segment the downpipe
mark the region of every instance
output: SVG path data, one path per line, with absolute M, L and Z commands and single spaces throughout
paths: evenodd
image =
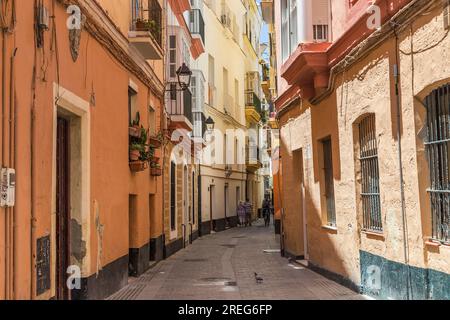
M 400 62 L 399 56 L 400 54 L 398 34 L 394 24 L 393 28 L 395 37 L 395 57 L 396 61 L 393 69 L 394 74 L 395 86 L 397 122 L 396 124 L 397 128 L 397 138 L 399 174 L 399 180 L 401 196 L 402 223 L 403 235 L 403 245 L 405 264 L 407 268 L 407 300 L 413 299 L 411 290 L 412 288 L 409 260 L 409 255 L 408 232 L 407 226 L 406 205 L 405 197 L 403 163 L 402 157 L 401 124 L 401 113 L 402 109 L 400 93 L 400 85 L 401 81 L 400 68 L 399 64 Z

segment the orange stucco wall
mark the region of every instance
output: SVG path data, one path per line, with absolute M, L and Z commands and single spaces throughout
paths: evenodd
M 55 16 L 56 30 L 51 26 L 49 31 L 44 32 L 44 48 L 34 50 L 33 2 L 20 2 L 20 8 L 17 12 L 17 26 L 13 35 L 7 35 L 7 67 L 6 71 L 9 79 L 9 63 L 13 42 L 18 49 L 15 64 L 15 84 L 17 116 L 17 153 L 16 226 L 15 230 L 17 237 L 15 243 L 16 265 L 14 271 L 16 292 L 14 297 L 20 299 L 33 298 L 32 285 L 34 262 L 31 258 L 31 245 L 39 238 L 53 233 L 52 216 L 52 185 L 54 149 L 54 82 L 81 99 L 90 103 L 88 112 L 90 117 L 90 186 L 89 212 L 87 221 L 90 227 L 82 226 L 84 231 L 90 230 L 87 236 L 90 240 L 86 253 L 89 259 L 82 260 L 86 271 L 85 277 L 89 276 L 108 264 L 128 254 L 129 248 L 139 248 L 148 243 L 150 238 L 162 235 L 162 178 L 151 177 L 149 170 L 135 174 L 131 173 L 128 164 L 128 88 L 130 79 L 138 86 L 137 107 L 141 114 L 142 124 L 148 129 L 148 106 L 152 105 L 156 110 L 155 128 L 159 130 L 162 98 L 155 95 L 151 90 L 132 74 L 109 52 L 86 31 L 82 32 L 78 60 L 73 62 L 70 54 L 69 33 L 66 24 L 67 15 L 63 6 L 57 2 Z M 5 276 L 5 248 L 4 237 L 0 235 L 0 300 L 4 298 Z M 129 228 L 129 194 L 138 195 L 138 222 Z M 128 9 L 122 12 L 111 12 L 122 30 L 129 13 Z M 159 79 L 163 79 L 163 61 L 151 62 Z M 155 194 L 155 211 L 149 212 L 149 194 Z M 35 232 L 31 240 L 31 207 L 35 215 Z M 0 215 L 0 234 L 4 235 L 5 221 L 3 211 Z M 35 104 L 34 131 L 31 132 L 32 108 Z M 50 298 L 54 294 L 50 291 L 38 298 Z M 51 11 L 51 1 L 43 1 L 47 8 Z M 31 164 L 33 160 L 34 186 L 32 182 Z M 36 81 L 33 83 L 33 69 L 36 73 Z M 34 146 L 34 159 L 31 155 L 31 146 Z M 33 186 L 35 191 L 33 198 L 31 192 Z M 91 101 L 95 94 L 95 105 Z M 130 232 L 133 236 L 129 244 Z M 56 35 L 52 40 L 53 29 Z

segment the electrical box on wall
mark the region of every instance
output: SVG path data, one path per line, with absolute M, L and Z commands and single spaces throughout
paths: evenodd
M 15 194 L 16 178 L 16 174 L 14 169 L 6 168 L 1 168 L 1 190 L 0 207 L 13 207 L 15 204 Z

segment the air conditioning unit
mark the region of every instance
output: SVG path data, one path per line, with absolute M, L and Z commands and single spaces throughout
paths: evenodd
M 1 168 L 1 190 L 0 207 L 13 207 L 15 204 L 15 194 L 16 178 L 16 174 L 14 169 L 6 168 Z

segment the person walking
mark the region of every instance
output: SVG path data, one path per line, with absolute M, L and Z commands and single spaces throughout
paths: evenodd
M 240 201 L 238 205 L 237 211 L 238 215 L 239 221 L 240 226 L 242 227 L 246 226 L 246 209 L 244 205 L 243 201 Z
M 245 204 L 244 203 L 246 215 L 246 225 L 248 226 L 252 226 L 252 220 L 253 206 L 249 199 L 247 197 Z
M 265 223 L 265 227 L 269 227 L 270 226 L 271 212 L 271 205 L 270 201 L 266 195 L 265 200 L 264 198 L 262 206 L 263 215 Z

